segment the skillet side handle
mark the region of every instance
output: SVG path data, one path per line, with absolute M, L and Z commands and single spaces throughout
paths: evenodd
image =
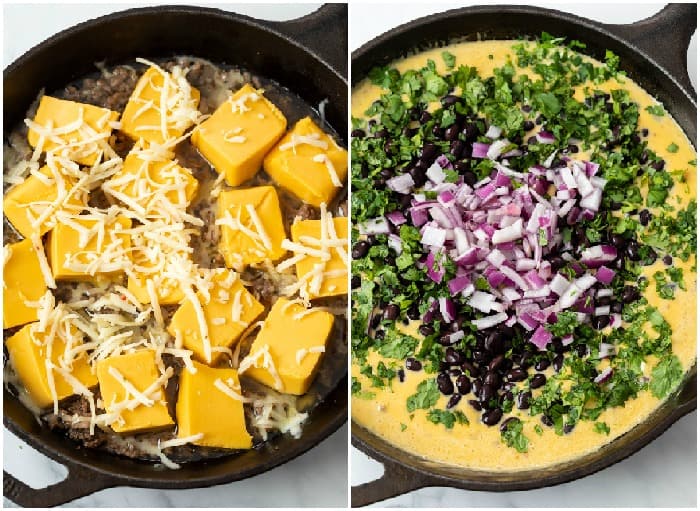
M 327 3 L 314 12 L 300 18 L 281 22 L 261 21 L 266 25 L 287 36 L 296 42 L 304 46 L 327 63 L 340 74 L 347 79 L 348 61 L 348 5 L 344 3 Z
M 637 47 L 663 67 L 693 96 L 695 91 L 688 75 L 687 60 L 687 52 L 690 40 L 697 27 L 697 3 L 684 3 L 669 4 L 653 16 L 632 24 L 614 25 L 604 25 L 606 29 Z
M 392 461 L 383 460 L 384 472 L 380 478 L 363 484 L 351 487 L 351 507 L 362 507 L 410 492 L 411 491 L 435 485 L 432 479 Z
M 32 508 L 44 508 L 57 506 L 91 494 L 97 491 L 119 485 L 119 481 L 107 476 L 100 475 L 76 465 L 70 464 L 68 476 L 62 481 L 44 488 L 36 489 L 29 486 L 3 470 L 3 496 L 20 506 Z

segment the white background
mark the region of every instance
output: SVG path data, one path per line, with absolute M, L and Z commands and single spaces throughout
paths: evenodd
M 696 506 L 697 483 L 697 412 L 682 419 L 656 441 L 623 462 L 587 478 L 555 487 L 524 492 L 500 493 L 489 493 L 440 488 L 427 488 L 377 504 L 379 506 L 402 507 L 534 507 L 667 507 Z M 386 4 L 351 2 L 350 50 L 353 51 L 369 40 L 394 27 L 423 16 L 470 4 L 461 2 L 445 3 L 400 3 Z M 561 4 L 534 2 L 535 5 L 571 12 L 577 15 L 608 23 L 629 23 L 648 17 L 661 9 L 662 5 L 630 3 L 626 4 L 594 3 L 588 4 Z M 351 454 L 351 483 L 355 485 L 375 479 L 383 473 L 382 466 L 353 447 Z M 689 52 L 689 69 L 693 83 L 697 88 L 697 39 L 694 35 Z M 518 3 L 503 1 L 498 3 Z
M 282 466 L 247 480 L 211 488 L 187 490 L 155 490 L 131 488 L 108 489 L 70 503 L 69 506 L 92 507 L 260 507 L 345 506 L 347 501 L 347 447 L 348 429 L 345 425 L 328 439 L 306 454 Z M 59 31 L 72 25 L 101 15 L 136 6 L 132 4 L 72 5 L 4 5 L 3 68 L 31 47 Z M 62 480 L 67 472 L 64 468 L 35 451 L 5 430 L 4 437 L 3 464 L 5 469 L 33 487 L 44 487 Z M 315 11 L 317 4 L 295 5 L 236 5 L 218 4 L 217 7 L 260 18 L 275 20 L 291 19 Z M 5 506 L 13 506 L 8 500 L 4 499 Z

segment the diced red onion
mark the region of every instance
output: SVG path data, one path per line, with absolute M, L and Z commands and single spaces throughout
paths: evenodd
M 385 217 L 379 217 L 377 218 L 371 219 L 359 224 L 358 228 L 360 234 L 364 235 L 368 235 L 387 234 L 391 231 L 388 223 Z
M 398 235 L 394 234 L 389 234 L 387 242 L 388 246 L 395 251 L 397 255 L 401 254 L 403 249 L 402 244 L 402 240 Z
M 500 156 L 507 146 L 508 147 L 511 143 L 507 140 L 501 139 L 503 140 L 497 140 L 490 145 L 487 152 L 486 157 L 492 160 L 494 160 Z
M 615 271 L 605 266 L 600 266 L 596 273 L 596 277 L 598 281 L 609 286 L 617 273 Z
M 403 212 L 399 210 L 396 210 L 391 212 L 386 215 L 387 218 L 393 225 L 398 226 L 403 224 L 407 222 L 407 220 Z
M 441 166 L 435 161 L 426 171 L 426 175 L 432 182 L 437 184 L 441 183 L 446 179 L 446 175 Z
M 613 370 L 611 367 L 607 367 L 599 374 L 593 379 L 594 383 L 599 384 L 607 382 L 612 376 L 613 374 Z
M 446 237 L 446 233 L 445 229 L 434 227 L 430 225 L 426 225 L 422 235 L 421 242 L 425 245 L 436 247 L 443 247 L 445 243 Z
M 501 135 L 503 130 L 499 127 L 491 124 L 485 134 L 486 138 L 497 139 Z
M 480 318 L 481 319 L 472 320 L 472 324 L 476 326 L 477 330 L 483 330 L 491 328 L 507 320 L 509 316 L 504 312 L 493 315 Z
M 454 278 L 448 282 L 448 288 L 452 296 L 454 296 L 462 292 L 465 288 L 471 284 L 471 280 L 468 276 L 464 275 L 465 276 L 459 276 Z
M 445 297 L 439 297 L 439 308 L 443 318 L 447 323 L 454 321 L 456 317 L 456 306 L 454 302 L 450 299 Z
M 548 344 L 552 341 L 552 334 L 542 326 L 540 325 L 535 331 L 530 340 L 531 343 L 538 347 L 539 350 L 544 350 Z
M 439 269 L 435 269 L 435 256 L 433 252 L 429 252 L 426 262 L 427 270 L 428 275 L 434 282 L 439 283 L 442 281 L 445 271 L 441 265 L 437 265 Z
M 472 145 L 472 158 L 486 158 L 491 144 L 487 144 L 478 142 L 474 142 Z
M 538 142 L 542 144 L 551 144 L 555 143 L 556 139 L 552 133 L 544 130 L 541 130 L 535 135 Z
M 415 185 L 413 178 L 409 173 L 405 173 L 391 178 L 386 181 L 386 184 L 389 189 L 401 194 L 408 194 L 412 189 Z

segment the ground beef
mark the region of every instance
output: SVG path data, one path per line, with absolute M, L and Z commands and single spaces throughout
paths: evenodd
M 124 109 L 133 90 L 140 76 L 141 72 L 130 66 L 119 66 L 110 71 L 104 70 L 99 78 L 85 78 L 80 85 L 71 85 L 65 88 L 62 95 L 63 99 L 79 102 L 87 103 L 120 112 Z

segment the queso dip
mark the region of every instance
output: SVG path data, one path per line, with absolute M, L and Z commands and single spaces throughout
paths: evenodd
M 539 42 L 491 41 L 460 43 L 419 53 L 372 72 L 352 92 L 353 244 L 353 309 L 352 418 L 356 423 L 406 451 L 438 462 L 484 470 L 516 470 L 547 466 L 592 452 L 643 422 L 677 387 L 696 360 L 696 152 L 681 129 L 652 96 L 617 70 L 617 57 L 609 53 L 604 64 L 581 55 L 563 41 L 544 37 Z M 532 233 L 527 223 L 535 215 Z

